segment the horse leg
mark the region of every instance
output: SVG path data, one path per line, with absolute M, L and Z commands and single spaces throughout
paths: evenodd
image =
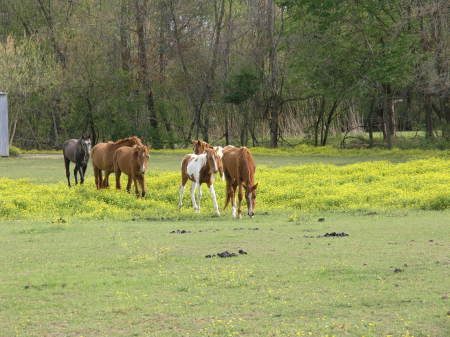
M 241 208 L 243 196 L 242 185 L 243 184 L 239 184 L 238 197 L 239 201 L 238 206 L 238 217 L 241 218 L 242 216 L 242 212 Z
M 191 198 L 194 209 L 195 210 L 198 212 L 199 212 L 199 209 L 196 202 L 195 195 L 195 191 L 197 186 L 197 182 L 193 181 L 191 187 Z
M 87 166 L 88 165 L 84 165 L 82 166 L 81 167 L 80 172 L 81 180 L 80 184 L 84 184 L 84 179 Z
M 70 160 L 64 157 L 65 168 L 66 170 L 66 175 L 68 183 L 68 186 L 71 187 L 70 180 L 70 172 L 69 168 L 70 164 Z
M 237 185 L 235 184 L 230 187 L 231 200 L 232 204 L 232 215 L 235 219 L 237 217 L 236 206 L 236 193 Z
M 94 174 L 95 184 L 97 189 L 99 189 L 98 173 L 98 169 L 94 166 L 93 165 Z
M 179 194 L 179 202 L 178 207 L 181 208 L 183 204 L 182 202 L 183 200 L 183 195 L 185 187 L 186 184 L 188 179 L 187 175 L 182 174 L 182 181 L 180 185 Z
M 145 197 L 146 193 L 147 195 L 147 190 L 145 180 L 145 176 L 143 173 L 140 178 L 141 189 L 141 193 L 142 197 Z
M 103 188 L 103 182 L 102 171 L 103 170 L 99 169 L 98 170 L 99 174 L 98 172 L 99 178 L 98 177 L 99 182 L 99 187 L 100 189 Z
M 133 181 L 135 189 L 135 193 L 138 198 L 139 196 L 138 181 L 136 180 L 138 180 L 137 176 L 134 175 L 133 177 Z
M 79 172 L 79 168 L 78 164 L 76 164 L 74 170 L 74 174 L 75 182 L 76 186 L 78 184 L 77 175 L 78 170 Z
M 217 216 L 220 216 L 219 208 L 218 207 L 216 195 L 215 190 L 212 183 L 211 185 L 210 183 L 209 187 L 213 202 L 213 205 Z
M 201 206 L 202 194 L 203 196 L 202 191 L 202 186 L 203 185 L 199 184 L 198 189 L 198 207 L 200 211 Z
M 117 168 L 115 172 L 116 182 L 116 189 L 120 190 L 121 188 L 121 184 L 120 180 L 121 176 L 121 171 L 118 169 Z
M 127 188 L 126 188 L 128 193 L 130 193 L 132 181 L 132 179 L 130 175 L 128 175 Z
M 105 176 L 103 186 L 104 188 L 108 188 L 109 186 L 109 176 L 111 173 L 112 172 L 108 170 L 106 171 L 105 172 Z

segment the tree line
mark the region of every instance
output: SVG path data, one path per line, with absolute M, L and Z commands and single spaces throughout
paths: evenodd
M 10 105 L 10 142 L 23 148 L 59 148 L 65 139 L 89 133 L 95 141 L 114 139 L 137 135 L 156 148 L 181 146 L 196 137 L 213 142 L 276 147 L 290 137 L 307 137 L 316 145 L 326 145 L 331 135 L 355 132 L 368 132 L 372 143 L 374 132 L 382 132 L 386 147 L 392 147 L 396 132 L 406 130 L 424 130 L 427 137 L 450 138 L 449 3 L 444 0 L 189 0 L 0 0 L 0 90 L 8 92 Z

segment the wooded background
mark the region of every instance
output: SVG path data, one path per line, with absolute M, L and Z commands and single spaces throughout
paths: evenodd
M 383 132 L 386 147 L 392 146 L 396 130 L 424 130 L 427 137 L 450 138 L 449 19 L 449 0 L 101 0 L 0 0 L 0 91 L 8 92 L 10 105 L 10 143 L 25 148 L 59 148 L 65 139 L 91 133 L 95 141 L 115 139 L 137 135 L 156 148 L 182 146 L 195 137 L 216 143 L 277 146 L 290 137 L 307 137 L 314 145 L 326 145 L 330 136 L 350 132 Z

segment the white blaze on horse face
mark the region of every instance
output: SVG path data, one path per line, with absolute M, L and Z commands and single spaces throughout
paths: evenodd
M 214 172 L 218 172 L 218 168 L 217 161 L 215 157 L 216 156 L 213 156 L 214 166 Z
M 91 141 L 89 138 L 86 142 L 87 147 L 89 156 L 91 153 L 91 144 L 92 146 Z
M 215 147 L 214 148 L 214 149 L 217 153 L 220 158 L 224 157 L 223 156 L 223 148 L 221 146 L 217 146 Z
M 247 196 L 248 196 L 248 213 L 251 217 L 253 214 L 253 209 L 252 194 L 250 191 Z
M 146 169 L 146 156 L 144 152 L 141 152 L 140 154 L 142 162 L 141 168 L 140 169 L 140 173 L 143 174 L 145 173 Z

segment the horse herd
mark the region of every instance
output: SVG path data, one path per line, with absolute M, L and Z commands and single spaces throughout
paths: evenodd
M 193 153 L 184 156 L 181 165 L 181 183 L 179 193 L 179 208 L 183 206 L 183 197 L 185 186 L 188 180 L 192 181 L 190 192 L 192 203 L 195 211 L 199 213 L 202 196 L 201 184 L 206 183 L 211 193 L 215 214 L 220 215 L 216 194 L 213 186 L 216 174 L 220 175 L 222 180 L 226 180 L 226 208 L 231 200 L 233 217 L 242 217 L 241 209 L 244 189 L 249 216 L 253 216 L 255 212 L 256 190 L 258 185 L 255 181 L 255 163 L 249 150 L 245 147 L 237 147 L 229 145 L 224 147 L 211 145 L 201 140 L 194 140 L 193 145 Z M 63 153 L 67 178 L 69 187 L 71 186 L 69 166 L 71 162 L 75 163 L 74 173 L 76 185 L 78 183 L 77 172 L 80 176 L 80 183 L 83 184 L 87 165 L 90 157 L 93 164 L 96 188 L 101 189 L 109 187 L 109 175 L 114 171 L 116 179 L 116 188 L 121 189 L 120 179 L 122 172 L 128 176 L 127 191 L 130 192 L 133 181 L 136 195 L 144 197 L 146 193 L 145 174 L 148 164 L 150 147 L 144 145 L 140 139 L 135 136 L 119 140 L 115 142 L 98 143 L 91 149 L 91 138 L 83 136 L 79 139 L 73 139 L 66 141 L 63 145 Z M 236 191 L 238 196 L 238 204 L 236 207 Z M 199 195 L 196 197 L 197 186 Z M 138 184 L 142 190 L 139 192 Z

